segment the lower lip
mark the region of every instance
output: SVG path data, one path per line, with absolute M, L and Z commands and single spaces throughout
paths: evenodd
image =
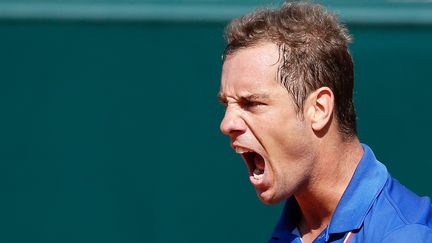
M 263 186 L 264 182 L 263 183 L 264 179 L 264 175 L 261 179 L 259 179 L 254 178 L 254 177 L 252 174 L 249 178 L 251 183 L 256 187 L 258 187 Z

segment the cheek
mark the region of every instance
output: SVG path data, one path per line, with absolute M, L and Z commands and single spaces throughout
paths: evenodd
M 297 160 L 309 152 L 312 143 L 311 136 L 311 132 L 304 120 L 299 120 L 297 116 L 294 112 L 288 113 L 284 110 L 276 110 L 261 116 L 251 117 L 250 122 L 251 120 L 250 127 L 253 134 L 267 153 L 268 159 L 274 161 L 293 160 Z
M 271 160 L 270 167 L 275 178 L 277 180 L 282 184 L 288 183 L 290 185 L 299 181 L 303 178 L 309 169 L 313 156 L 313 151 L 312 142 L 307 137 L 307 130 L 292 127 L 289 129 L 276 131 L 272 131 L 272 135 L 267 147 L 268 155 L 270 162 Z
M 268 125 L 270 141 L 272 142 L 271 147 L 279 148 L 280 152 L 286 153 L 286 156 L 295 156 L 299 154 L 303 154 L 307 150 L 311 143 L 310 134 L 309 130 L 307 128 L 305 123 L 296 119 L 287 119 L 286 123 L 280 122 L 279 126 L 273 125 Z

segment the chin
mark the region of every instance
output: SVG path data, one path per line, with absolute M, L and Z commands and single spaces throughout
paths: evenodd
M 285 197 L 281 197 L 276 195 L 272 192 L 268 190 L 264 191 L 261 191 L 257 190 L 257 195 L 261 202 L 268 205 L 274 205 L 286 199 Z

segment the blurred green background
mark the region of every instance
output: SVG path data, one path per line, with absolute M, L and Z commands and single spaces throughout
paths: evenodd
M 14 243 L 19 242 L 153 242 L 157 243 L 180 242 L 266 242 L 278 218 L 282 205 L 264 206 L 256 197 L 241 158 L 232 151 L 226 138 L 219 132 L 219 122 L 223 115 L 223 107 L 217 103 L 222 53 L 224 46 L 223 29 L 229 19 L 260 6 L 276 6 L 280 1 L 238 0 L 177 0 L 152 1 L 88 0 L 72 1 L 2 0 L 0 7 L 0 242 Z M 320 1 L 336 12 L 349 27 L 355 41 L 351 46 L 356 68 L 355 96 L 361 140 L 373 148 L 377 156 L 401 182 L 421 195 L 432 195 L 430 147 L 432 116 L 430 109 L 432 40 L 432 4 L 419 1 Z

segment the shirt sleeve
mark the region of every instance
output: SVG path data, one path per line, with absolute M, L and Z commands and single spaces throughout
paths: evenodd
M 417 243 L 432 242 L 432 228 L 425 225 L 417 224 L 410 224 L 412 225 L 407 225 L 400 228 L 390 233 L 384 238 L 383 243 Z

